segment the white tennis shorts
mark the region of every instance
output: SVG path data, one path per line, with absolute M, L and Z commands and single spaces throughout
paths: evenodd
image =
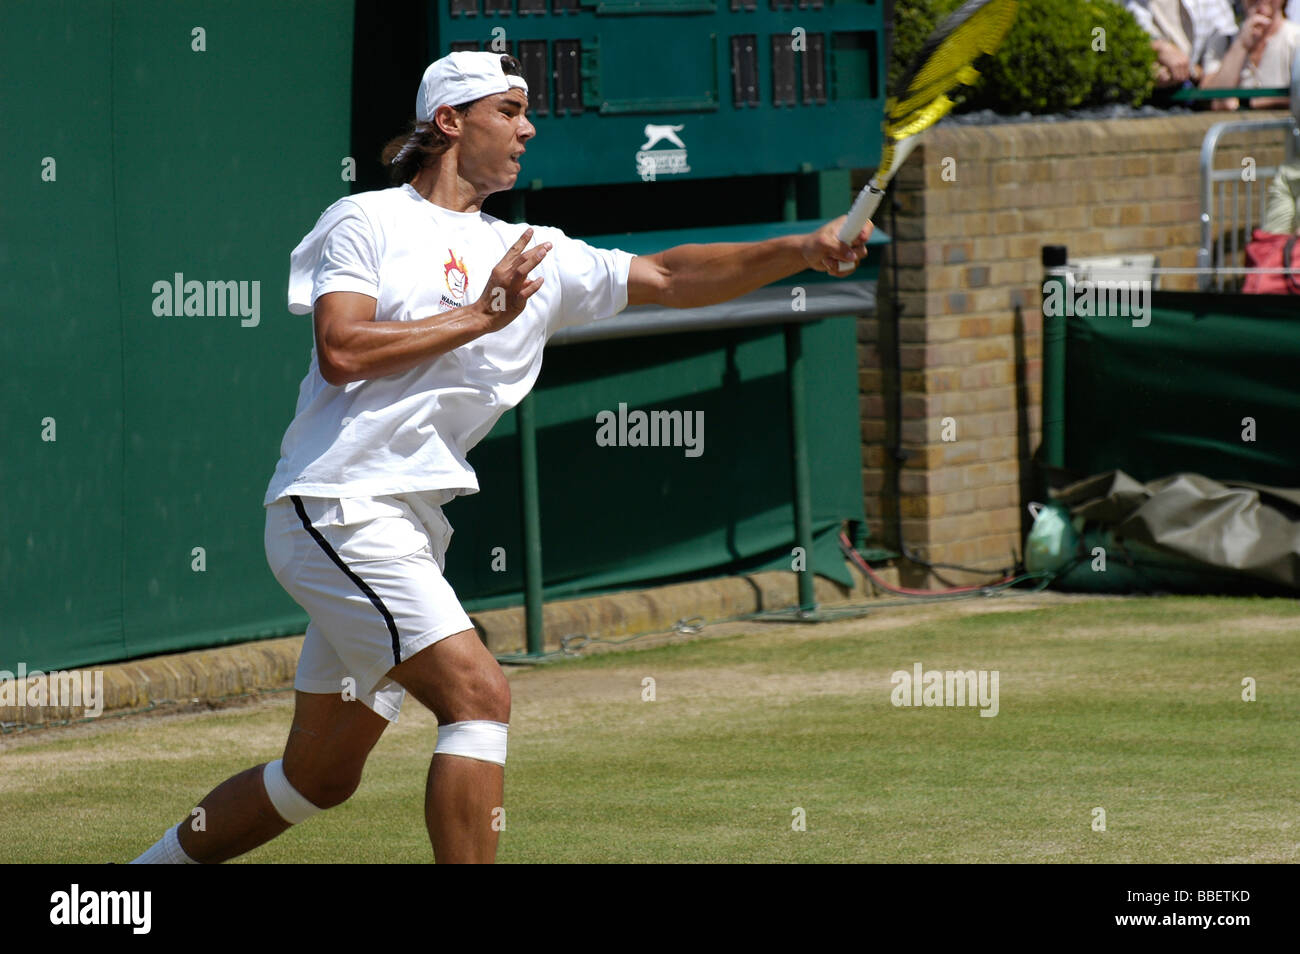
M 389 721 L 397 720 L 406 691 L 385 673 L 440 639 L 474 627 L 442 573 L 452 529 L 440 506 L 456 494 L 447 490 L 421 493 L 353 498 L 283 497 L 267 507 L 265 542 L 268 563 L 277 580 L 310 617 L 294 683 L 297 690 L 313 693 L 349 693 Z

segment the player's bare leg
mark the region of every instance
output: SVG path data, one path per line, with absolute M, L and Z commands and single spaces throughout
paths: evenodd
M 432 757 L 426 785 L 425 819 L 436 861 L 444 863 L 491 863 L 495 861 L 499 835 L 493 825 L 493 810 L 502 806 L 504 790 L 504 770 L 502 766 L 456 755 L 437 754 Z
M 283 758 L 283 770 L 292 787 L 321 810 L 341 804 L 356 790 L 367 757 L 389 722 L 361 703 L 345 701 L 341 694 L 320 694 L 295 692 L 295 714 Z M 245 770 L 222 783 L 200 802 L 202 826 L 196 830 L 196 816 L 190 815 L 176 832 L 183 851 L 192 859 L 203 863 L 216 863 L 241 855 L 276 837 L 291 826 L 278 813 L 267 794 L 263 778 L 264 765 Z
M 503 805 L 504 766 L 466 756 L 437 753 L 432 756 L 427 782 L 425 816 L 435 860 L 440 863 L 485 863 L 495 861 L 498 839 L 494 811 Z M 440 726 L 478 720 L 508 723 L 510 714 L 510 691 L 504 672 L 473 630 L 465 630 L 426 648 L 388 673 L 436 715 Z
M 265 843 L 291 827 L 275 810 L 267 795 L 262 781 L 264 766 L 260 765 L 241 772 L 222 783 L 200 802 L 201 816 L 191 815 L 178 829 L 177 836 L 182 848 L 191 859 L 201 863 L 216 863 L 233 858 Z

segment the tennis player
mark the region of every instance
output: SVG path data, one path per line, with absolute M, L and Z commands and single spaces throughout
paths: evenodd
M 241 855 L 354 793 L 368 755 L 409 692 L 435 714 L 439 726 L 426 786 L 425 818 L 436 862 L 494 861 L 502 808 L 510 703 L 508 682 L 442 575 L 452 530 L 441 507 L 480 488 L 466 455 L 530 390 L 540 371 L 544 343 L 559 329 L 609 317 L 634 304 L 687 308 L 726 301 L 808 268 L 840 276 L 839 263 L 862 260 L 870 224 L 851 246 L 835 237 L 841 218 L 811 233 L 756 242 L 683 245 L 647 257 L 588 246 L 556 229 L 507 223 L 479 211 L 488 195 L 513 188 L 535 129 L 528 119 L 528 88 L 513 56 L 459 51 L 430 64 L 419 87 L 414 128 L 383 151 L 395 187 L 346 197 L 331 205 L 291 255 L 289 311 L 314 315 L 315 347 L 266 497 L 266 549 L 270 569 L 310 617 L 295 679 L 295 712 L 283 757 L 228 778 L 136 861 L 142 863 L 216 863 Z

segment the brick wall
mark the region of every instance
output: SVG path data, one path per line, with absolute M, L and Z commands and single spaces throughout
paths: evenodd
M 1010 566 L 1028 528 L 1027 503 L 1036 479 L 1030 460 L 1040 441 L 1042 245 L 1064 244 L 1072 257 L 1155 252 L 1161 266 L 1194 267 L 1200 238 L 1199 149 L 1207 128 L 1226 119 L 1283 117 L 1278 111 L 1247 114 L 1213 113 L 1153 119 L 1020 124 L 984 127 L 944 126 L 931 131 L 895 179 L 899 207 L 890 255 L 897 256 L 899 314 L 895 325 L 891 261 L 881 271 L 879 315 L 859 320 L 859 368 L 866 512 L 874 537 L 897 549 L 897 526 L 909 550 L 929 561 L 999 568 Z M 1273 166 L 1283 158 L 1281 133 L 1252 131 L 1221 138 L 1217 166 L 1239 168 L 1247 155 L 1259 166 Z M 900 337 L 902 403 L 897 416 L 891 406 L 893 329 Z M 943 581 L 915 564 L 903 563 L 903 580 L 911 585 L 942 586 Z M 1194 289 L 1194 276 L 1167 276 L 1162 288 Z M 977 582 L 982 577 L 941 569 L 940 576 L 953 584 Z M 943 440 L 944 419 L 951 418 L 952 441 Z M 876 219 L 889 231 L 888 213 L 883 206 Z M 890 453 L 898 438 L 904 461 Z M 897 468 L 899 495 L 892 493 Z

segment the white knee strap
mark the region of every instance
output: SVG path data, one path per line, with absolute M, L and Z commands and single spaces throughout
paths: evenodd
M 504 766 L 506 760 L 508 724 L 494 721 L 476 720 L 440 725 L 435 753 L 462 756 L 495 763 Z
M 284 772 L 281 759 L 266 764 L 263 774 L 263 779 L 267 794 L 276 810 L 287 823 L 298 824 L 322 810 L 302 795 L 290 784 Z

